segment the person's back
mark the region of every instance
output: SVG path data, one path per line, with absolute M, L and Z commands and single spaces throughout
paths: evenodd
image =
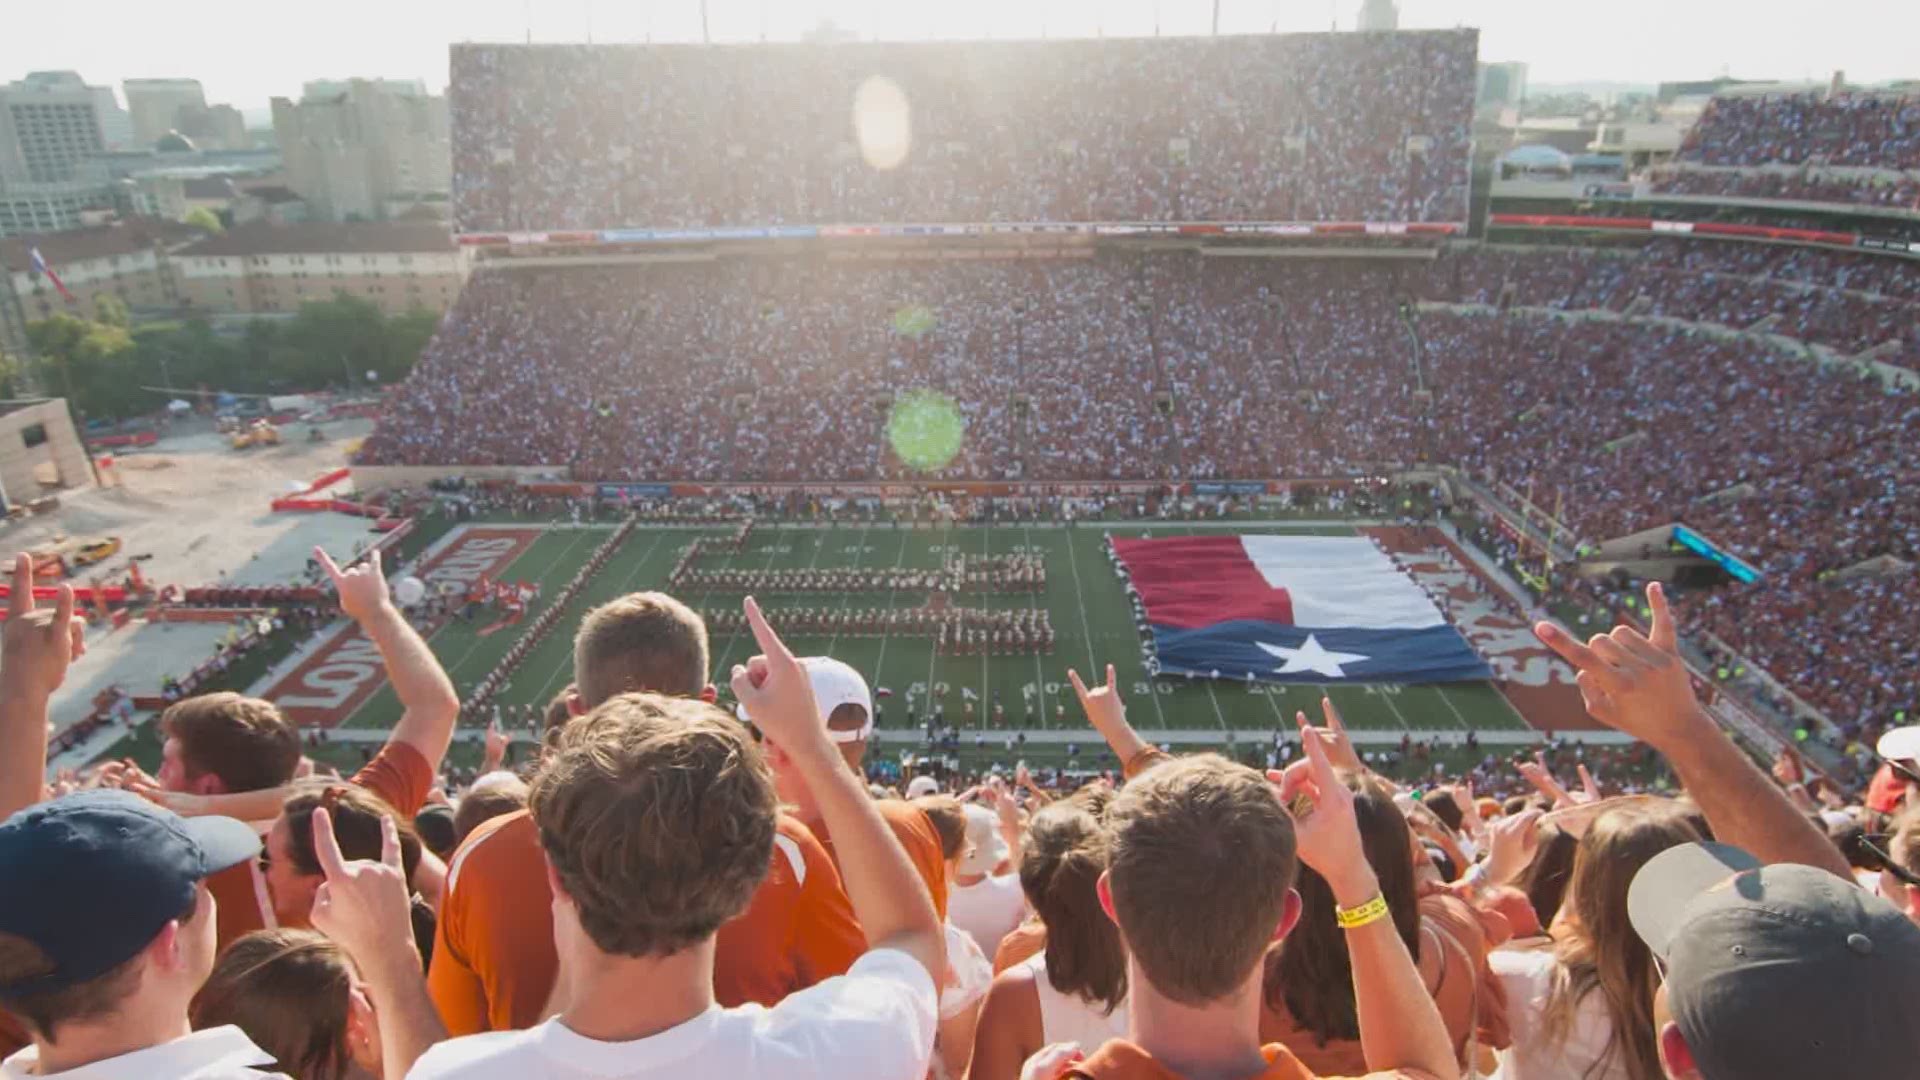
M 1299 898 L 1292 890 L 1297 854 L 1328 881 L 1346 929 L 1369 1068 L 1394 1076 L 1428 1078 L 1456 1074 L 1444 1027 L 1393 924 L 1361 847 L 1351 794 L 1338 779 L 1315 732 L 1302 731 L 1310 758 L 1290 771 L 1279 793 L 1307 806 L 1296 826 L 1265 778 L 1212 754 L 1153 766 L 1121 789 L 1108 812 L 1112 857 L 1100 888 L 1103 905 L 1117 923 L 1129 949 L 1130 1032 L 1127 1038 L 1111 1040 L 1082 1059 L 1050 1061 L 1051 1047 L 1034 1057 L 1026 1074 L 1114 1080 L 1304 1080 L 1312 1074 L 1282 1045 L 1261 1046 L 1258 1035 L 1263 959 L 1271 943 L 1284 937 L 1299 916 Z
M 1600 813 L 1580 838 L 1568 891 L 1574 917 L 1556 942 L 1495 950 L 1488 960 L 1507 997 L 1513 1046 L 1501 1054 L 1503 1070 L 1513 1080 L 1640 1080 L 1658 1074 L 1658 1059 L 1651 1023 L 1651 1002 L 1657 976 L 1652 956 L 1634 934 L 1628 918 L 1627 891 L 1636 871 L 1663 851 L 1699 838 L 1677 806 L 1657 804 L 1647 807 L 1618 806 Z
M 811 780 L 825 789 L 824 806 L 841 837 L 850 893 L 872 946 L 846 973 L 791 996 L 771 1009 L 753 1004 L 725 1010 L 713 1000 L 714 937 L 722 925 L 745 909 L 768 869 L 776 840 L 777 800 L 767 766 L 741 726 L 704 702 L 636 694 L 619 696 L 562 731 L 556 754 L 534 783 L 530 806 L 554 885 L 554 935 L 566 977 L 561 1015 L 528 1031 L 480 1035 L 441 1043 L 418 1060 L 414 1078 L 562 1076 L 873 1077 L 877 1080 L 919 1080 L 931 1055 L 936 1017 L 933 972 L 942 969 L 939 925 L 902 853 L 825 735 L 803 672 L 749 603 L 756 634 L 769 649 L 757 683 L 737 668 L 735 693 L 755 702 L 762 727 L 794 747 Z

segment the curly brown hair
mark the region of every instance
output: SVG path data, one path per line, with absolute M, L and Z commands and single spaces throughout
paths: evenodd
M 636 957 L 671 954 L 705 940 L 746 907 L 770 868 L 778 803 L 769 769 L 745 728 L 715 706 L 698 700 L 650 694 L 620 694 L 564 728 L 555 754 L 533 783 L 529 805 L 546 853 L 589 938 L 606 954 Z

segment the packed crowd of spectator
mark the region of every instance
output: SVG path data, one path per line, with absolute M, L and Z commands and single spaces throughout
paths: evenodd
M 1016 221 L 1465 221 L 1477 30 L 967 43 L 585 46 L 455 45 L 450 90 L 456 229 L 464 231 Z M 862 121 L 904 127 L 909 144 L 853 144 Z M 861 91 L 873 79 L 890 80 L 900 98 Z
M 1662 169 L 1651 173 L 1651 190 L 1655 193 L 1834 203 L 1920 210 L 1920 179 L 1882 174 L 1821 172 L 1813 173 L 1679 169 Z
M 1920 169 L 1920 96 L 1874 93 L 1836 94 L 1806 94 L 1715 97 L 1686 137 L 1677 157 L 1679 161 L 1715 166 L 1799 165 L 1818 159 L 1829 165 L 1897 170 Z

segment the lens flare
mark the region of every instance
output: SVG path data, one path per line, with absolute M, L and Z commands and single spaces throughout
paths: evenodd
M 893 404 L 886 428 L 887 439 L 901 461 L 914 469 L 929 472 L 943 468 L 954 460 L 963 445 L 965 434 L 965 420 L 956 404 L 948 396 L 932 390 L 917 390 L 904 395 Z
M 857 89 L 853 101 L 853 123 L 860 153 L 867 166 L 880 171 L 892 170 L 905 162 L 911 148 L 911 108 L 905 93 L 897 83 L 884 76 L 875 75 L 867 78 Z

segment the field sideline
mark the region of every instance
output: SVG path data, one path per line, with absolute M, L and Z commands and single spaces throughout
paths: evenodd
M 1002 750 L 1016 731 L 1056 752 L 1090 738 L 1066 680 L 1070 665 L 1087 675 L 1114 663 L 1135 725 L 1156 740 L 1181 744 L 1268 741 L 1275 730 L 1290 730 L 1296 709 L 1317 716 L 1320 687 L 1147 680 L 1124 592 L 1102 551 L 1103 525 L 909 527 L 772 523 L 757 528 L 743 551 L 710 553 L 699 564 L 707 569 L 936 568 L 947 554 L 1038 553 L 1047 563 L 1044 596 L 959 594 L 955 604 L 998 607 L 1046 606 L 1058 639 L 1050 656 L 940 657 L 925 638 L 793 634 L 790 643 L 802 654 L 828 653 L 850 663 L 892 694 L 879 702 L 880 722 L 902 744 L 918 745 L 930 687 L 947 691 L 931 698 L 962 731 L 962 747 Z M 1454 740 L 1471 728 L 1489 741 L 1527 741 L 1537 737 L 1493 684 L 1483 682 L 1429 686 L 1335 685 L 1329 693 L 1360 740 L 1396 744 L 1405 732 Z M 513 708 L 543 704 L 571 680 L 570 633 L 586 609 L 629 591 L 661 587 L 683 550 L 702 530 L 667 527 L 638 528 L 560 617 L 556 631 L 529 654 L 496 700 Z M 611 531 L 610 526 L 547 529 L 496 576 L 541 582 L 543 597 L 554 597 Z M 519 626 L 482 636 L 483 619 L 451 622 L 432 637 L 433 646 L 464 696 L 497 664 L 520 632 Z M 770 611 L 803 606 L 869 608 L 919 606 L 926 594 L 761 597 Z M 750 634 L 720 632 L 713 639 L 713 680 L 724 688 L 726 671 L 753 651 Z M 346 727 L 383 729 L 395 722 L 399 706 L 385 686 L 352 713 Z M 1336 523 L 1235 522 L 1221 526 L 1238 531 L 1351 536 L 1356 528 Z M 1118 524 L 1116 535 L 1192 534 L 1208 525 Z M 738 605 L 738 595 L 697 593 L 680 597 L 702 612 Z M 1006 709 L 1004 730 L 991 723 L 996 693 Z M 978 696 L 971 721 L 965 714 L 966 691 Z

